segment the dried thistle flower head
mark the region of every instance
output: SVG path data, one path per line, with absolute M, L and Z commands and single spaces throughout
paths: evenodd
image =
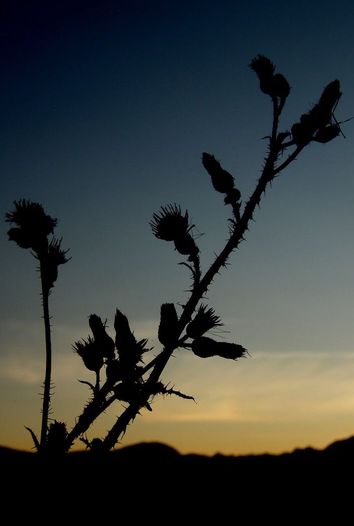
M 167 346 L 176 343 L 178 336 L 178 316 L 175 307 L 174 303 L 166 303 L 161 305 L 160 322 L 158 332 L 158 339 L 162 345 Z
M 182 214 L 181 207 L 175 204 L 170 204 L 161 208 L 160 212 L 152 214 L 154 215 L 150 223 L 153 233 L 157 238 L 167 241 L 173 241 L 178 238 L 185 236 L 190 229 L 188 221 L 188 212 L 186 211 L 184 215 Z
M 8 231 L 9 240 L 13 240 L 22 248 L 32 248 L 36 253 L 45 247 L 47 243 L 47 236 L 52 233 L 58 221 L 45 213 L 42 206 L 38 203 L 23 199 L 14 202 L 15 209 L 13 211 L 6 213 L 5 218 L 7 222 L 12 223 L 16 226 Z
M 262 86 L 263 83 L 266 83 L 271 80 L 274 74 L 275 70 L 275 65 L 268 58 L 263 55 L 259 54 L 258 56 L 254 58 L 251 62 L 250 67 L 253 71 L 255 71 L 259 78 L 261 85 L 262 92 L 263 91 Z
M 207 337 L 202 336 L 194 340 L 192 344 L 192 349 L 193 353 L 199 357 L 204 358 L 215 356 L 219 356 L 223 358 L 236 360 L 237 359 L 244 356 L 247 350 L 242 346 L 238 344 L 233 343 L 219 342 Z
M 186 334 L 191 338 L 198 338 L 208 331 L 218 326 L 222 326 L 221 320 L 215 313 L 214 309 L 202 304 L 199 308 L 194 318 L 188 325 L 186 328 Z
M 103 364 L 103 357 L 101 351 L 99 347 L 93 339 L 89 336 L 87 340 L 83 339 L 74 343 L 73 348 L 76 353 L 81 357 L 85 365 L 89 370 L 97 372 L 102 368 Z

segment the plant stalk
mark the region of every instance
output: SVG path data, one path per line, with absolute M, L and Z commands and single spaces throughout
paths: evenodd
M 278 152 L 276 148 L 276 138 L 278 126 L 279 115 L 276 103 L 274 101 L 273 110 L 273 119 L 272 134 L 270 140 L 270 150 L 261 176 L 253 193 L 245 207 L 242 216 L 236 222 L 235 227 L 229 239 L 224 248 L 220 253 L 199 282 L 194 287 L 190 297 L 184 308 L 179 321 L 179 337 L 181 335 L 186 326 L 189 322 L 198 303 L 207 291 L 215 276 L 226 263 L 230 255 L 238 246 L 244 238 L 244 234 L 248 229 L 249 222 L 252 220 L 255 209 L 259 204 L 268 184 L 274 179 L 275 171 L 275 164 L 278 157 Z M 142 405 L 142 400 L 140 403 L 132 402 L 117 419 L 115 423 L 106 436 L 103 442 L 103 447 L 108 450 L 114 447 L 121 435 L 125 433 L 126 429 L 129 424 L 137 415 Z M 147 401 L 151 393 L 150 389 L 159 379 L 162 372 L 176 347 L 171 348 L 165 348 L 157 358 L 155 365 L 142 391 L 146 401 Z
M 51 334 L 49 310 L 49 290 L 46 284 L 45 275 L 45 262 L 41 257 L 40 264 L 40 269 L 42 293 L 43 316 L 45 329 L 45 343 L 46 355 L 45 370 L 44 387 L 42 411 L 42 417 L 40 441 L 40 445 L 41 451 L 44 451 L 46 444 L 50 406 L 51 371 L 52 367 L 52 357 Z

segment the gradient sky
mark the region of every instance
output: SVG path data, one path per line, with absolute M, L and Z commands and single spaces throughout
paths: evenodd
M 106 1 L 94 2 L 3 2 L 0 9 L 1 117 L 1 181 L 0 204 L 1 218 L 19 197 L 41 202 L 49 214 L 60 219 L 57 230 L 72 259 L 62 270 L 51 298 L 53 321 L 54 363 L 54 417 L 72 425 L 89 393 L 76 379 L 91 379 L 70 344 L 88 334 L 88 314 L 97 313 L 112 327 L 115 307 L 126 313 L 137 336 L 146 337 L 158 351 L 157 329 L 161 302 L 184 303 L 190 280 L 170 244 L 154 239 L 148 224 L 153 212 L 173 201 L 188 209 L 193 223 L 203 235 L 198 240 L 204 270 L 227 237 L 228 212 L 201 165 L 201 152 L 212 152 L 235 177 L 246 200 L 259 177 L 271 123 L 271 106 L 247 64 L 259 53 L 268 55 L 293 86 L 283 117 L 283 130 L 288 128 L 317 101 L 325 84 L 338 77 L 344 93 L 336 113 L 339 121 L 354 116 L 354 6 L 352 1 L 245 2 L 231 1 Z M 353 121 L 342 126 L 347 139 L 341 137 L 327 145 L 313 144 L 276 180 L 259 209 L 246 241 L 208 293 L 209 302 L 226 323 L 219 337 L 245 345 L 251 356 L 235 363 L 218 359 L 201 360 L 185 351 L 176 352 L 162 378 L 195 397 L 197 403 L 176 399 L 157 400 L 152 414 L 145 413 L 129 428 L 124 444 L 145 440 L 162 440 L 184 452 L 221 453 L 279 452 L 309 445 L 320 447 L 354 433 L 354 176 Z M 23 425 L 39 430 L 40 390 L 45 362 L 38 278 L 32 256 L 6 240 L 7 226 L 3 221 L 1 244 L 0 367 L 0 444 L 30 449 L 32 443 Z M 102 436 L 120 411 L 118 405 L 97 423 L 88 437 Z

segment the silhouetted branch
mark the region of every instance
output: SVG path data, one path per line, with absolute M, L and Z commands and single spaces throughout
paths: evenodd
M 231 254 L 245 238 L 250 222 L 253 218 L 255 210 L 259 205 L 268 185 L 274 180 L 275 176 L 287 167 L 310 141 L 300 143 L 293 137 L 296 147 L 293 153 L 282 163 L 276 168 L 277 159 L 284 148 L 283 142 L 285 138 L 289 136 L 289 131 L 278 134 L 279 118 L 290 91 L 289 84 L 283 75 L 274 73 L 275 67 L 266 57 L 258 56 L 250 65 L 259 75 L 262 91 L 271 96 L 273 107 L 273 118 L 271 135 L 269 139 L 269 150 L 261 176 L 252 195 L 246 203 L 241 214 L 239 200 L 241 196 L 239 191 L 234 185 L 234 179 L 230 173 L 223 169 L 215 157 L 209 154 L 203 154 L 203 163 L 211 177 L 213 185 L 216 191 L 226 194 L 225 204 L 231 204 L 234 218 L 229 238 L 226 244 L 204 275 L 195 280 L 190 297 L 184 307 L 178 323 L 177 335 L 155 360 L 153 370 L 139 393 L 139 402 L 135 401 L 130 404 L 119 417 L 103 441 L 103 447 L 110 450 L 126 431 L 127 426 L 136 416 L 152 394 L 154 393 L 161 374 L 175 349 L 186 340 L 182 335 L 190 321 L 199 302 L 203 298 L 215 277 L 226 264 Z M 170 226 L 173 221 L 180 226 L 185 219 L 184 228 L 184 233 L 188 227 L 188 212 L 182 217 L 181 210 L 175 204 L 173 209 L 164 209 L 160 216 L 154 215 L 153 231 L 156 236 L 167 241 L 175 240 L 173 229 L 164 227 Z M 233 344 L 225 344 L 222 349 L 218 347 L 218 343 L 208 338 L 200 338 L 200 343 L 191 346 L 195 353 L 202 357 L 218 355 L 228 358 L 238 358 L 244 355 L 246 351 L 241 345 Z M 312 135 L 318 133 L 322 126 L 327 126 L 332 116 L 335 98 L 339 92 L 339 87 L 335 84 L 328 100 L 322 95 L 320 103 L 320 112 L 325 105 L 326 118 L 317 122 L 318 126 L 311 127 Z M 184 263 L 189 269 L 191 265 Z M 173 345 L 173 340 L 179 341 Z

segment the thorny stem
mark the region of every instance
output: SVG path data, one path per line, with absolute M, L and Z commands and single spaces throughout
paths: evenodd
M 182 314 L 179 321 L 179 337 L 189 322 L 197 305 L 207 291 L 215 276 L 226 263 L 229 257 L 242 241 L 245 233 L 248 229 L 249 222 L 252 220 L 255 209 L 259 204 L 268 184 L 274 179 L 276 169 L 275 166 L 279 153 L 276 144 L 276 140 L 280 113 L 277 101 L 273 99 L 273 120 L 272 133 L 269 146 L 269 153 L 264 166 L 261 176 L 253 193 L 245 206 L 242 216 L 236 219 L 236 223 L 224 248 L 216 258 L 207 271 L 194 288 L 188 301 L 184 307 Z M 127 427 L 132 420 L 134 420 L 142 406 L 141 399 L 139 402 L 135 401 L 130 404 L 117 419 L 115 423 L 104 439 L 103 446 L 106 450 L 112 449 L 119 439 L 125 432 Z M 176 347 L 165 348 L 155 360 L 155 365 L 150 375 L 143 388 L 142 393 L 147 401 L 151 393 L 151 387 L 156 384 L 163 370 Z M 290 160 L 283 163 L 283 168 L 288 165 L 295 156 Z
M 84 409 L 82 413 L 77 420 L 76 424 L 66 438 L 66 449 L 69 450 L 74 441 L 81 435 L 86 432 L 91 425 L 98 416 L 110 406 L 112 402 L 116 399 L 114 395 L 109 398 L 106 398 L 113 386 L 111 382 L 106 381 L 97 394 L 94 394 L 93 398 Z
M 40 264 L 40 270 L 42 293 L 43 314 L 45 329 L 45 338 L 46 356 L 45 373 L 43 399 L 40 444 L 41 451 L 44 451 L 46 444 L 50 406 L 50 395 L 51 377 L 52 359 L 51 336 L 49 308 L 49 290 L 45 281 L 45 262 L 41 257 Z
M 286 168 L 291 162 L 295 160 L 298 155 L 302 150 L 305 146 L 306 145 L 300 145 L 302 146 L 297 146 L 297 147 L 288 157 L 284 162 L 274 169 L 274 176 L 278 175 L 278 174 Z
M 276 141 L 278 130 L 279 118 L 282 108 L 275 98 L 273 104 L 273 115 L 272 132 L 269 142 L 269 152 L 261 175 L 253 193 L 245 205 L 242 216 L 239 209 L 232 207 L 235 220 L 230 236 L 225 246 L 202 277 L 200 268 L 199 257 L 196 257 L 197 261 L 193 261 L 194 273 L 194 285 L 189 298 L 183 309 L 179 322 L 179 329 L 178 333 L 180 338 L 186 326 L 189 322 L 199 302 L 204 296 L 216 275 L 226 263 L 231 254 L 241 243 L 252 219 L 256 208 L 260 203 L 263 194 L 274 177 L 289 165 L 301 151 L 303 147 L 297 147 L 281 165 L 275 167 L 280 151 Z M 183 335 L 178 344 L 164 349 L 160 354 L 151 360 L 143 369 L 141 376 L 152 368 L 150 375 L 142 387 L 139 400 L 132 401 L 123 411 L 107 434 L 103 441 L 103 448 L 108 451 L 113 448 L 122 435 L 126 432 L 127 427 L 135 418 L 141 409 L 154 392 L 153 388 L 159 380 L 161 374 L 174 351 L 183 340 Z M 85 409 L 67 439 L 68 450 L 74 440 L 89 428 L 92 423 L 115 399 L 114 394 L 106 401 L 106 397 L 113 387 L 106 382 L 94 398 Z

